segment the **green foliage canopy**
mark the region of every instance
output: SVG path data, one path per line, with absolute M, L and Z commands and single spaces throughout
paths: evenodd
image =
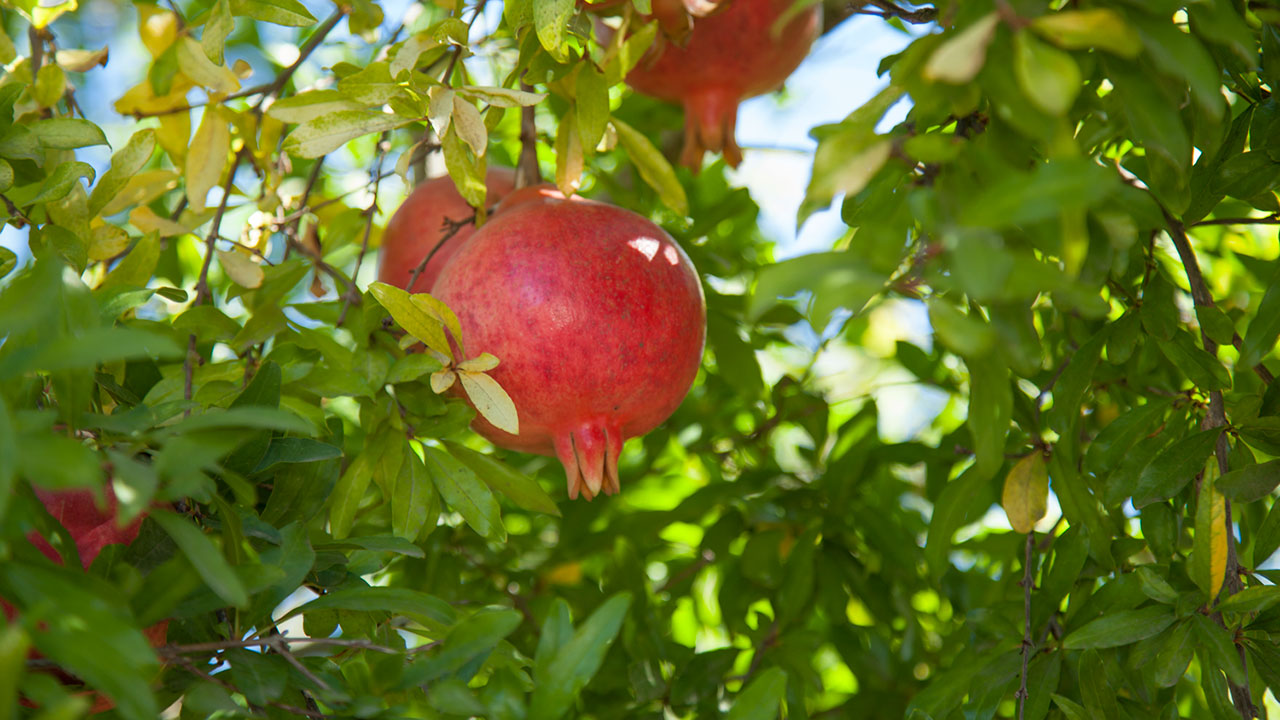
M 628 30 L 602 36 L 589 11 L 566 0 L 509 0 L 492 34 L 475 33 L 485 3 L 426 3 L 390 32 L 379 4 L 360 0 L 316 14 L 296 0 L 195 0 L 107 7 L 130 22 L 150 57 L 113 109 L 139 121 L 130 135 L 108 138 L 75 101 L 107 54 L 87 38 L 76 2 L 5 0 L 0 47 L 0 215 L 29 232 L 33 263 L 0 252 L 0 593 L 17 611 L 0 631 L 0 712 L 74 718 L 91 707 L 78 682 L 111 698 L 115 717 L 144 720 L 168 707 L 185 717 L 774 718 L 1202 718 L 1267 717 L 1269 689 L 1280 687 L 1280 577 L 1264 565 L 1280 545 L 1280 387 L 1274 381 L 1280 317 L 1278 85 L 1280 78 L 1280 8 L 1234 0 L 953 0 L 926 7 L 854 2 L 851 8 L 932 28 L 880 65 L 888 87 L 842 122 L 813 128 L 818 145 L 801 219 L 840 196 L 848 232 L 829 252 L 778 262 L 756 227 L 757 206 L 715 164 L 696 176 L 672 167 L 679 112 L 628 92 L 622 80 L 657 36 L 640 0 L 617 9 Z M 560 469 L 544 459 L 497 451 L 466 429 L 475 411 L 430 389 L 438 358 L 406 351 L 397 327 L 446 352 L 444 315 L 362 282 L 390 208 L 382 180 L 442 162 L 464 196 L 483 211 L 486 167 L 517 164 L 524 117 L 544 178 L 652 216 L 681 241 L 704 276 L 709 312 L 707 358 L 689 398 L 665 426 L 628 446 L 621 463 L 623 495 L 590 503 L 564 501 Z M 106 548 L 84 572 L 49 562 L 26 538 L 34 531 L 69 553 L 72 541 L 33 493 L 111 483 L 124 521 L 146 515 L 136 542 Z M 882 433 L 885 418 L 901 414 L 884 390 L 902 384 L 946 397 L 945 408 L 904 439 Z M 895 307 L 927 307 L 931 342 L 894 330 Z M 298 85 L 297 70 L 321 47 L 334 58 L 315 87 Z M 111 142 L 111 163 L 100 174 L 76 152 Z M 264 38 L 285 35 L 298 52 L 289 59 L 263 54 Z M 884 130 L 883 115 L 903 96 L 913 103 L 906 121 Z M 143 628 L 168 620 L 166 644 L 150 651 Z

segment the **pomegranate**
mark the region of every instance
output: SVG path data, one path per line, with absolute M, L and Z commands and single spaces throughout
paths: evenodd
M 626 81 L 639 92 L 667 101 L 683 103 L 686 115 L 682 163 L 695 171 L 700 169 L 704 152 L 723 152 L 727 164 L 736 167 L 743 157 L 734 137 L 738 102 L 776 89 L 801 63 L 819 34 L 821 22 L 820 4 L 813 4 L 787 22 L 776 36 L 772 33 L 776 20 L 793 5 L 793 0 L 725 0 L 725 9 L 695 20 L 686 44 L 682 46 L 658 38 L 649 54 L 629 74 Z
M 408 287 L 413 272 L 418 265 L 440 242 L 440 237 L 446 233 L 444 220 L 461 221 L 471 217 L 474 211 L 457 191 L 452 179 L 445 176 L 424 182 L 410 193 L 389 222 L 383 235 L 378 280 L 417 293 L 428 292 L 448 259 L 474 231 L 474 225 L 463 226 L 436 252 L 412 287 Z M 514 171 L 506 168 L 494 168 L 486 176 L 487 204 L 494 204 L 514 188 Z
M 557 456 L 565 467 L 569 498 L 619 492 L 617 461 L 624 440 L 648 432 L 669 417 L 684 398 L 699 368 L 705 333 L 705 303 L 698 276 L 686 254 L 666 232 L 642 216 L 618 207 L 579 198 L 568 199 L 547 185 L 518 190 L 500 204 L 492 219 L 457 251 L 441 273 L 432 293 L 457 313 L 468 354 L 492 353 L 502 361 L 490 374 L 510 394 L 519 415 L 519 435 L 508 434 L 478 417 L 472 428 L 503 448 Z
M 129 544 L 137 537 L 142 521 L 141 516 L 122 528 L 117 522 L 117 499 L 109 487 L 106 494 L 105 511 L 100 509 L 94 493 L 86 490 L 51 491 L 36 489 L 36 494 L 52 517 L 66 529 L 75 544 L 82 566 L 87 569 L 105 546 L 113 544 Z M 64 559 L 45 537 L 34 531 L 26 536 L 30 542 L 53 562 L 62 564 Z M 152 647 L 163 645 L 167 638 L 168 619 L 142 630 Z M 91 701 L 90 714 L 113 709 L 114 704 L 109 698 L 94 692 L 86 692 Z M 6 619 L 13 620 L 18 611 L 0 597 Z M 76 683 L 73 677 L 55 669 L 50 671 L 65 684 Z M 24 706 L 34 707 L 25 697 L 20 700 Z M 41 655 L 33 650 L 30 657 L 37 658 Z

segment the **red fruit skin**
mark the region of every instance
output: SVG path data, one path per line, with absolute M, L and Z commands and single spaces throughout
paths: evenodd
M 389 222 L 384 232 L 378 274 L 378 280 L 415 293 L 429 292 L 447 261 L 475 230 L 472 224 L 458 230 L 432 258 L 411 288 L 408 284 L 414 270 L 424 257 L 435 248 L 444 232 L 444 220 L 464 220 L 475 212 L 460 195 L 450 177 L 446 176 L 424 182 L 411 192 Z M 493 168 L 486 176 L 487 204 L 493 205 L 514 189 L 514 171 L 506 168 Z
M 621 208 L 578 198 L 569 201 L 553 189 L 538 187 L 518 191 L 500 205 L 493 218 L 458 251 L 442 273 L 432 293 L 457 313 L 469 357 L 491 352 L 501 363 L 489 373 L 513 399 L 519 417 L 519 435 L 505 433 L 478 416 L 472 428 L 503 448 L 558 456 L 566 468 L 569 498 L 618 493 L 617 459 L 624 440 L 650 431 L 671 415 L 686 395 L 700 366 L 705 333 L 705 303 L 699 278 L 686 254 L 665 231 L 640 215 Z
M 67 530 L 75 544 L 83 567 L 87 569 L 105 546 L 112 544 L 130 544 L 137 538 L 142 521 L 141 515 L 125 527 L 120 527 L 116 520 L 118 502 L 113 492 L 108 488 L 105 494 L 105 511 L 101 509 L 93 492 L 86 490 L 50 491 L 36 488 L 35 493 L 52 517 Z M 28 540 L 54 563 L 63 564 L 64 560 L 57 551 L 42 535 L 33 531 L 27 535 Z M 167 619 L 144 629 L 143 633 L 154 648 L 167 642 Z M 95 692 L 85 692 L 91 701 L 89 714 L 104 712 L 115 707 L 110 698 Z M 0 605 L 7 620 L 12 621 L 17 615 L 16 609 L 1 597 Z M 72 677 L 54 669 L 53 673 L 61 678 L 65 685 L 76 682 Z M 19 698 L 24 707 L 37 707 L 25 698 Z M 29 656 L 34 659 L 42 656 L 33 649 Z
M 695 171 L 700 168 L 704 151 L 723 151 L 726 162 L 735 168 L 743 157 L 734 137 L 738 102 L 777 89 L 807 55 L 821 28 L 820 4 L 813 5 L 790 20 L 776 37 L 771 33 L 776 20 L 793 4 L 792 0 L 727 0 L 725 9 L 695 20 L 686 44 L 682 46 L 659 39 L 649 54 L 628 74 L 627 81 L 635 90 L 663 100 L 683 103 L 686 114 L 685 141 L 681 162 Z

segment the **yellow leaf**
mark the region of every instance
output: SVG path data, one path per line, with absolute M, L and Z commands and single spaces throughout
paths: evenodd
M 176 222 L 159 216 L 149 207 L 144 205 L 131 210 L 129 217 L 130 222 L 142 232 L 157 232 L 162 238 L 190 233 L 188 228 Z
M 32 24 L 39 29 L 43 29 L 64 13 L 75 11 L 78 7 L 76 0 L 67 0 L 62 2 L 41 3 L 32 9 L 31 14 Z
M 999 21 L 997 13 L 990 13 L 948 39 L 931 55 L 923 70 L 923 75 L 926 79 L 955 84 L 964 84 L 970 82 L 981 69 L 985 62 L 987 48 L 992 40 Z
M 157 140 L 162 148 L 170 157 L 176 165 L 183 165 L 191 132 L 191 120 L 189 111 L 180 111 L 159 116 L 159 126 L 156 130 Z
M 155 169 L 141 172 L 131 177 L 125 187 L 104 206 L 101 212 L 102 216 L 111 216 L 137 205 L 142 205 L 150 202 L 164 193 L 177 187 L 180 175 L 171 169 Z
M 264 279 L 264 270 L 251 257 L 244 253 L 235 250 L 229 251 L 218 250 L 217 253 L 221 267 L 224 271 L 234 282 L 243 287 L 251 289 L 260 287 Z
M 416 307 L 442 323 L 451 333 L 458 348 L 460 356 L 465 357 L 465 353 L 463 349 L 461 325 L 455 314 L 446 304 L 426 293 L 418 293 L 411 296 L 411 300 Z
M 486 372 L 493 369 L 499 365 L 499 359 L 491 354 L 486 352 L 475 358 L 466 361 L 458 365 L 458 370 L 465 372 Z
M 228 94 L 240 89 L 239 80 L 233 72 L 224 65 L 215 65 L 205 53 L 199 42 L 188 36 L 183 36 L 179 42 L 177 53 L 179 67 L 186 76 L 199 85 L 218 93 Z
M 555 566 L 543 573 L 542 578 L 545 583 L 552 585 L 575 585 L 581 582 L 583 575 L 581 563 L 576 561 L 564 563 Z
M 459 372 L 458 375 L 465 393 L 481 416 L 497 428 L 514 435 L 519 433 L 518 417 L 514 403 L 504 389 L 487 374 L 471 372 Z
M 92 261 L 100 261 L 109 259 L 118 255 L 128 248 L 131 239 L 124 230 L 116 225 L 105 224 L 92 229 L 88 258 Z
M 1006 478 L 1002 495 L 1002 505 L 1014 530 L 1024 534 L 1031 532 L 1037 522 L 1045 515 L 1047 502 L 1048 484 L 1047 470 L 1043 454 L 1036 452 L 1021 459 L 1010 471 Z
M 145 79 L 140 83 L 124 93 L 114 104 L 116 111 L 123 115 L 139 115 L 160 114 L 186 107 L 188 103 L 186 95 L 193 86 L 192 82 L 182 74 L 174 76 L 172 88 L 168 94 L 161 96 L 155 95 L 150 81 Z
M 205 201 L 209 190 L 220 183 L 230 153 L 231 137 L 227 120 L 214 108 L 210 107 L 204 112 L 204 116 L 192 140 L 186 156 L 185 171 L 187 197 L 194 212 L 202 212 L 205 208 Z
M 105 66 L 108 60 L 109 52 L 105 46 L 99 50 L 94 51 L 81 49 L 58 49 L 55 56 L 57 64 L 67 70 L 75 72 L 86 72 L 100 65 Z
M 484 156 L 487 146 L 488 136 L 484 121 L 476 106 L 454 93 L 452 107 L 453 126 L 458 135 L 471 149 L 478 156 Z
M 144 46 L 148 49 L 153 58 L 158 57 L 170 46 L 177 37 L 178 25 L 177 17 L 172 11 L 163 9 L 154 4 L 138 3 L 137 8 L 140 16 L 139 33 Z
M 412 336 L 430 348 L 452 358 L 452 352 L 441 321 L 412 301 L 411 296 L 403 289 L 380 282 L 374 282 L 369 287 L 369 291 L 390 314 L 397 324 Z
M 1216 490 L 1215 484 L 1219 474 L 1216 456 L 1210 456 L 1201 483 L 1195 518 L 1195 533 L 1190 562 L 1189 574 L 1200 589 L 1207 593 L 1211 604 L 1221 591 L 1225 578 L 1228 549 L 1228 542 L 1224 496 Z
M 433 392 L 439 395 L 452 387 L 457 377 L 456 373 L 451 370 L 441 370 L 431 374 L 430 379 L 430 385 Z

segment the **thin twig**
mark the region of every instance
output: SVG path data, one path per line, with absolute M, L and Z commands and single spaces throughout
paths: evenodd
M 1192 227 L 1219 225 L 1271 225 L 1280 224 L 1280 214 L 1272 214 L 1261 217 L 1238 217 L 1216 218 L 1201 220 L 1191 224 Z
M 1167 211 L 1164 212 L 1168 233 L 1186 272 L 1195 307 L 1214 307 L 1214 301 L 1201 272 L 1194 252 L 1183 225 Z M 1240 569 L 1236 547 L 1230 498 L 1223 503 L 1227 535 L 1227 558 L 1223 591 L 1225 597 L 1241 590 Z M 1233 703 L 1244 720 L 1250 720 L 1256 716 L 1247 677 L 1247 658 L 1242 649 L 1237 645 L 1247 681 L 1242 686 L 1227 680 Z M 1224 402 L 1221 390 L 1210 391 L 1208 408 L 1201 427 L 1205 429 L 1220 428 L 1226 425 Z M 1220 476 L 1229 472 L 1229 448 L 1226 433 L 1220 433 L 1215 450 Z M 1207 353 L 1216 358 L 1218 346 L 1202 328 L 1201 332 L 1203 345 Z M 1221 614 L 1214 612 L 1215 622 L 1223 624 Z
M 234 178 L 245 153 L 245 149 L 241 148 L 236 154 L 222 188 L 223 194 L 218 207 L 212 220 L 210 229 L 205 241 L 206 251 L 197 285 L 197 293 L 195 304 L 200 305 L 212 298 L 208 282 L 208 272 L 213 258 L 216 240 L 219 236 L 220 223 L 225 213 L 230 195 L 234 184 Z
M 324 645 L 369 650 L 387 654 L 399 654 L 403 652 L 389 647 L 378 645 L 362 639 L 334 638 L 291 637 L 284 635 L 275 635 L 269 637 L 248 639 L 215 641 L 177 645 L 167 644 L 157 649 L 161 654 L 170 657 L 192 653 L 203 653 L 231 649 L 258 647 L 274 647 L 280 644 L 287 646 L 299 644 Z
M 1031 609 L 1031 598 L 1033 582 L 1032 573 L 1032 557 L 1035 532 L 1033 528 L 1026 536 L 1024 555 L 1024 570 L 1023 577 L 1020 583 L 1023 587 L 1024 603 L 1024 634 L 1021 650 L 1021 662 L 1020 687 L 1016 695 L 1018 702 L 1018 720 L 1023 720 L 1026 700 L 1029 695 L 1027 685 L 1028 668 L 1034 647 L 1031 629 L 1032 620 Z
M 924 7 L 914 10 L 909 10 L 886 0 L 869 0 L 861 4 L 873 6 L 881 11 L 880 13 L 871 13 L 860 9 L 854 12 L 861 14 L 870 14 L 879 16 L 883 18 L 896 17 L 906 22 L 914 24 L 926 24 L 934 22 L 937 17 L 937 10 L 933 7 Z
M 389 136 L 389 131 L 384 131 L 379 137 L 377 145 L 377 154 L 372 173 L 373 178 L 372 199 L 364 212 L 366 216 L 365 225 L 360 252 L 357 256 L 355 268 L 351 277 L 352 281 L 344 294 L 343 306 L 336 324 L 340 327 L 344 322 L 351 305 L 359 296 L 359 292 L 356 282 L 360 272 L 364 258 L 367 253 L 374 218 L 377 212 L 379 187 L 382 176 L 382 165 L 390 145 Z
M 431 260 L 443 246 L 465 227 L 474 223 L 476 219 L 476 213 L 473 212 L 469 217 L 457 220 L 446 218 L 442 219 L 443 234 L 435 246 L 428 252 L 411 273 L 407 287 L 412 290 L 419 277 Z
M 304 45 L 300 48 L 298 57 L 275 78 L 271 82 L 245 89 L 228 95 L 223 100 L 228 100 L 260 94 L 264 96 L 255 105 L 255 110 L 261 107 L 267 98 L 277 96 L 283 89 L 289 80 L 345 15 L 345 11 L 340 3 L 337 9 L 315 30 Z

